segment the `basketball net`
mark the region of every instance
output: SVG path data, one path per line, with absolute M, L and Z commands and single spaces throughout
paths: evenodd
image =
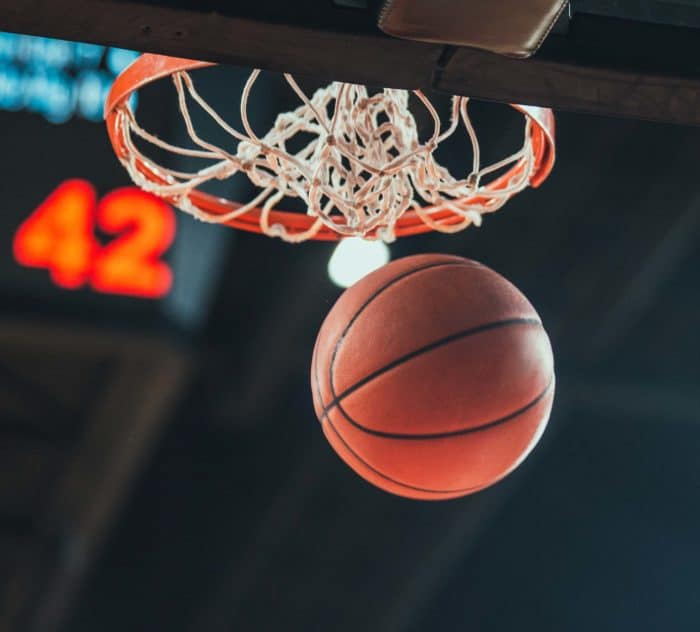
M 335 82 L 308 96 L 289 73 L 283 76 L 301 102 L 297 109 L 279 114 L 273 126 L 261 137 L 252 129 L 248 114 L 250 95 L 261 71 L 253 70 L 241 95 L 242 130 L 234 129 L 198 92 L 188 71 L 172 72 L 179 108 L 192 148 L 171 144 L 146 131 L 138 122 L 126 98 L 114 110 L 111 125 L 119 132 L 120 158 L 135 183 L 202 221 L 227 224 L 253 211 L 261 233 L 291 242 L 301 242 L 331 231 L 341 236 L 358 236 L 394 241 L 397 224 L 411 210 L 428 229 L 452 233 L 480 223 L 484 214 L 499 210 L 508 199 L 529 185 L 541 161 L 533 145 L 533 119 L 524 111 L 525 126 L 522 146 L 515 153 L 489 165 L 482 165 L 479 141 L 469 114 L 467 97 L 452 97 L 449 122 L 444 126 L 432 102 L 419 89 L 412 92 L 432 120 L 432 133 L 424 142 L 419 138 L 416 121 L 409 107 L 409 90 L 387 89 L 371 94 L 364 86 Z M 209 181 L 226 179 L 243 172 L 260 191 L 248 204 L 212 209 L 211 205 L 199 204 L 193 192 Z M 435 159 L 434 152 L 441 143 L 458 132 L 464 133 L 473 148 L 471 166 L 465 178 L 455 177 Z M 205 160 L 207 165 L 193 172 L 179 171 L 157 163 L 138 148 L 136 138 L 173 154 Z M 190 113 L 195 102 L 218 127 L 238 143 L 234 154 L 200 136 Z M 293 230 L 283 222 L 275 220 L 275 207 L 284 197 L 301 199 L 306 207 L 308 224 Z M 289 145 L 304 146 L 296 151 L 289 151 Z

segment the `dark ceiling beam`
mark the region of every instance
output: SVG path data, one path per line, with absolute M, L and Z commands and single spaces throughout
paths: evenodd
M 22 33 L 119 46 L 140 51 L 262 68 L 351 81 L 383 84 L 388 82 L 395 86 L 419 85 L 427 87 L 435 64 L 442 51 L 442 46 L 409 42 L 383 36 L 360 33 L 340 33 L 327 29 L 264 21 L 214 12 L 173 9 L 140 2 L 120 2 L 113 0 L 23 0 L 22 4 L 8 0 L 0 0 L 0 29 Z M 65 15 L 79 16 L 67 21 Z M 229 10 L 235 11 L 234 4 L 230 3 Z
M 131 484 L 145 460 L 164 422 L 168 419 L 188 373 L 188 366 L 185 356 L 169 346 L 158 341 L 145 339 L 120 354 L 118 370 L 98 403 L 86 435 L 80 443 L 70 465 L 59 484 L 58 491 L 48 510 L 48 528 L 56 537 L 56 555 L 59 561 L 31 618 L 31 631 L 42 632 L 57 629 L 76 594 L 88 566 L 99 549 L 117 512 L 126 498 Z
M 8 589 L 0 592 L 0 629 L 49 632 L 58 628 L 69 609 L 82 581 L 133 481 L 185 383 L 190 369 L 188 356 L 170 343 L 155 337 L 82 327 L 77 328 L 4 320 L 0 324 L 0 350 L 21 349 L 30 357 L 41 357 L 42 353 L 59 355 L 67 363 L 108 357 L 113 367 L 105 381 L 95 387 L 96 395 L 83 430 L 70 447 L 61 442 L 60 449 L 67 454 L 59 471 L 44 485 L 48 492 L 46 500 L 33 516 L 31 538 Z
M 542 106 L 585 113 L 693 125 L 700 125 L 700 77 L 686 78 L 648 74 L 638 71 L 608 69 L 544 59 L 516 60 L 467 49 L 458 49 L 438 75 L 434 86 L 441 91 L 460 94 L 467 91 L 470 96 L 491 100 Z
M 269 11 L 258 12 L 258 17 L 241 17 L 232 2 L 216 11 L 195 10 L 196 3 L 177 3 L 188 8 L 175 9 L 143 2 L 118 2 L 114 0 L 0 0 L 0 26 L 3 30 L 112 45 L 168 55 L 174 55 L 367 84 L 409 88 L 429 88 L 498 101 L 530 104 L 592 113 L 696 125 L 700 125 L 700 74 L 694 61 L 698 56 L 698 40 L 695 31 L 622 22 L 623 30 L 603 22 L 601 38 L 596 31 L 586 34 L 577 45 L 575 20 L 568 35 L 548 44 L 545 54 L 528 60 L 516 60 L 480 51 L 401 40 L 385 36 L 376 29 L 343 30 L 343 24 L 317 23 L 311 26 L 263 18 L 274 14 L 275 3 L 260 1 Z M 601 41 L 618 44 L 618 49 L 596 48 Z
M 79 411 L 72 410 L 62 401 L 39 384 L 30 380 L 13 370 L 11 363 L 0 362 L 0 380 L 12 393 L 14 397 L 19 398 L 27 409 L 37 413 L 66 416 L 79 414 Z M 6 426 L 4 417 L 0 423 L 0 427 Z M 28 433 L 32 430 L 28 428 Z
M 318 442 L 311 442 L 308 452 L 300 458 L 296 466 L 285 479 L 276 495 L 271 499 L 261 520 L 255 536 L 246 548 L 246 552 L 241 558 L 237 556 L 222 562 L 226 569 L 223 576 L 213 588 L 199 609 L 190 628 L 194 632 L 228 632 L 238 620 L 242 606 L 254 591 L 258 590 L 261 582 L 269 571 L 279 544 L 288 534 L 293 525 L 303 518 L 308 508 L 309 497 L 315 493 L 323 478 L 328 461 L 327 455 Z
M 612 2 L 608 0 L 570 0 L 574 11 L 640 21 L 649 21 L 680 26 L 693 26 L 700 27 L 700 9 L 696 2 L 685 0 L 678 2 L 663 0 L 645 0 L 641 2 Z

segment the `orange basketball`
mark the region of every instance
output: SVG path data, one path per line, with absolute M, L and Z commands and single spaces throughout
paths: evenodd
M 445 499 L 469 494 L 497 482 L 519 465 L 538 441 L 546 425 L 552 405 L 554 390 L 553 356 L 548 337 L 534 308 L 518 289 L 500 275 L 481 264 L 455 256 L 421 255 L 398 260 L 372 273 L 344 292 L 330 311 L 319 332 L 314 351 L 311 372 L 314 407 L 328 441 L 347 464 L 372 484 L 397 495 L 422 499 Z

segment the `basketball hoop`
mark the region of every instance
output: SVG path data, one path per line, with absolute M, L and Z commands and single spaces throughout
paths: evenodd
M 189 72 L 216 64 L 147 54 L 141 56 L 116 79 L 106 101 L 105 118 L 114 150 L 136 184 L 199 219 L 297 242 L 309 239 L 334 240 L 350 235 L 383 240 L 434 230 L 451 233 L 481 222 L 482 215 L 495 211 L 527 186 L 539 186 L 551 172 L 555 156 L 553 111 L 545 108 L 512 105 L 525 119 L 524 142 L 518 151 L 491 165 L 481 166 L 479 142 L 468 112 L 468 97 L 453 96 L 449 124 L 445 126 L 431 102 L 419 89 L 412 92 L 433 121 L 431 138 L 421 142 L 409 103 L 409 90 L 388 89 L 372 94 L 364 86 L 335 82 L 307 96 L 290 74 L 283 75 L 300 100 L 299 108 L 279 115 L 272 128 L 259 137 L 251 128 L 247 114 L 249 96 L 261 71 L 253 70 L 241 94 L 242 132 L 229 125 L 197 91 Z M 170 77 L 178 93 L 178 104 L 193 148 L 180 147 L 161 140 L 140 126 L 129 104 L 130 96 L 148 83 Z M 434 159 L 435 149 L 459 129 L 467 133 L 474 157 L 466 178 L 456 178 Z M 243 172 L 261 192 L 245 205 L 208 194 L 199 188 L 210 181 L 229 178 Z M 192 121 L 189 102 L 195 103 L 227 134 L 238 142 L 235 154 L 200 137 Z M 135 139 L 171 153 L 207 161 L 205 168 L 187 173 L 164 167 L 148 157 L 135 145 Z M 285 197 L 302 199 L 307 208 L 306 214 L 280 210 L 276 206 Z M 285 149 L 290 140 L 301 133 L 314 139 L 296 153 Z

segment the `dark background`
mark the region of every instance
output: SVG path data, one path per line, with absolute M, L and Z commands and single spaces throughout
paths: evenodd
M 32 113 L 2 113 L 3 152 L 0 323 L 0 552 L 3 629 L 47 629 L 62 618 L 64 631 L 373 630 L 696 630 L 700 619 L 699 491 L 700 397 L 698 393 L 700 210 L 697 172 L 700 129 L 558 113 L 558 164 L 541 190 L 528 190 L 477 228 L 458 234 L 408 238 L 390 246 L 393 258 L 421 252 L 455 253 L 482 261 L 513 281 L 538 309 L 553 341 L 557 370 L 557 394 L 549 428 L 532 456 L 504 482 L 468 498 L 438 503 L 411 502 L 376 490 L 352 473 L 328 447 L 313 415 L 308 379 L 311 350 L 319 326 L 339 292 L 325 271 L 333 245 L 309 243 L 297 246 L 178 218 L 178 240 L 170 255 L 179 285 L 163 303 L 66 291 L 50 287 L 44 271 L 20 269 L 9 257 L 12 231 L 66 177 L 89 178 L 102 194 L 129 181 L 112 155 L 102 126 L 80 120 L 55 127 Z M 147 408 L 154 428 L 137 459 L 86 459 L 98 434 L 138 439 L 137 422 Z M 482 130 L 494 148 L 517 148 L 517 121 L 498 106 L 476 106 Z M 140 113 L 169 129 L 175 113 L 155 104 L 138 106 Z M 136 379 L 144 391 L 124 386 L 116 402 L 98 405 L 114 381 Z M 280 109 L 283 97 L 271 87 L 259 110 Z M 184 368 L 165 387 L 161 375 L 176 364 Z M 82 462 L 81 486 L 68 475 L 75 462 Z M 80 507 L 106 506 L 99 520 Z M 168 401 L 157 412 L 148 408 L 156 400 Z M 115 438 L 103 454 L 123 445 Z

